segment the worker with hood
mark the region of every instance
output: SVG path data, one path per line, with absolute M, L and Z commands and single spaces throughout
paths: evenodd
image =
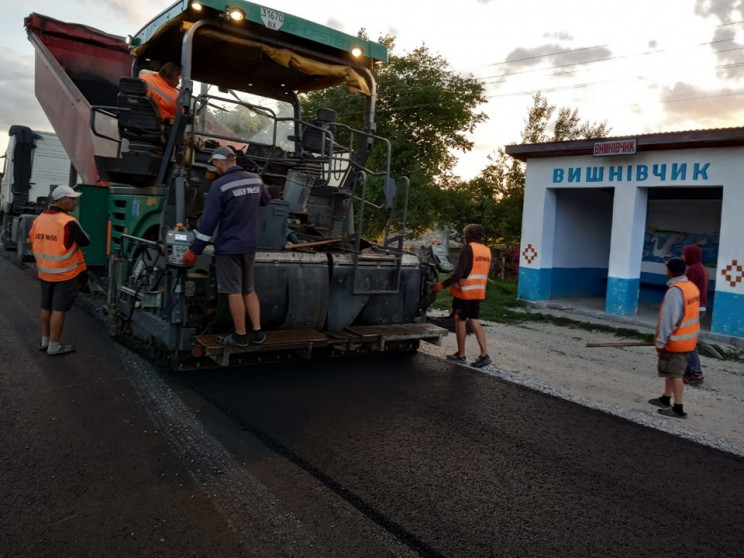
M 688 266 L 685 274 L 690 281 L 697 286 L 700 292 L 700 318 L 702 319 L 707 309 L 707 295 L 709 284 L 709 275 L 707 269 L 702 263 L 702 249 L 697 245 L 688 245 L 683 248 L 682 258 Z M 684 383 L 688 385 L 695 386 L 700 385 L 703 381 L 703 374 L 698 351 L 696 347 L 688 355 L 687 367 L 684 378 Z

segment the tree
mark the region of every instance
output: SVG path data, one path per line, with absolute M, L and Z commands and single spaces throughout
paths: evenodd
M 391 170 L 393 177 L 408 176 L 411 184 L 407 227 L 412 234 L 420 233 L 438 220 L 446 196 L 442 195 L 442 186 L 446 184 L 457 161 L 456 151 L 466 152 L 472 148 L 473 142 L 467 135 L 488 117 L 477 108 L 485 102 L 484 86 L 480 81 L 453 73 L 445 59 L 432 53 L 423 45 L 406 54 L 398 55 L 394 53 L 394 37 L 386 36 L 378 40 L 389 48 L 389 62 L 375 71 L 378 95 L 376 110 L 377 135 L 390 140 L 393 155 Z M 320 106 L 336 106 L 338 120 L 357 129 L 361 129 L 362 98 L 347 96 L 342 86 L 331 90 L 314 92 L 307 95 L 304 104 L 306 118 L 310 120 Z M 368 162 L 369 168 L 380 169 L 386 155 L 385 146 L 377 142 Z M 370 217 L 366 233 L 377 234 L 384 226 L 384 222 Z M 373 193 L 378 203 L 382 198 L 381 187 L 379 183 Z M 366 32 L 362 30 L 359 37 L 366 38 Z
M 454 195 L 458 196 L 458 203 L 444 221 L 449 224 L 457 231 L 462 230 L 463 223 L 476 222 L 483 224 L 491 243 L 518 244 L 520 237 L 524 196 L 525 168 L 523 163 L 506 155 L 503 148 L 490 158 L 490 163 L 476 178 L 453 186 Z M 558 115 L 553 123 L 551 119 L 556 110 L 539 91 L 533 98 L 533 105 L 529 111 L 521 137 L 523 143 L 538 143 L 607 137 L 610 131 L 606 122 L 598 123 L 582 122 L 578 114 L 578 110 L 565 107 L 558 109 Z M 462 196 L 461 192 L 469 192 L 470 198 Z
M 578 109 L 565 107 L 559 109 L 557 117 L 551 128 L 551 118 L 557 107 L 549 104 L 540 91 L 533 96 L 533 105 L 530 109 L 521 138 L 523 143 L 541 143 L 582 139 L 607 137 L 610 131 L 606 122 L 598 123 L 582 123 L 578 115 Z M 552 134 L 549 133 L 552 127 Z

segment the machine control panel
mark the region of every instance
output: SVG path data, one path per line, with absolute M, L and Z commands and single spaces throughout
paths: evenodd
M 169 265 L 179 266 L 183 265 L 183 259 L 184 255 L 189 248 L 194 239 L 194 233 L 185 229 L 181 224 L 175 228 L 167 231 L 165 242 L 167 257 L 167 261 Z
M 454 271 L 454 266 L 449 258 L 447 249 L 444 245 L 437 243 L 433 243 L 430 247 L 432 259 L 433 259 L 439 271 L 444 273 L 448 273 Z

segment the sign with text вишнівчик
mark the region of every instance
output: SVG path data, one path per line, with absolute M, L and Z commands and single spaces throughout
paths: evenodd
M 594 143 L 593 154 L 596 157 L 628 155 L 637 154 L 637 143 L 635 139 L 626 139 L 628 140 L 607 141 Z

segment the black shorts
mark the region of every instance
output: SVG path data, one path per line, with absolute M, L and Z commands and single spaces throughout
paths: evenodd
M 79 288 L 79 277 L 59 282 L 53 282 L 40 280 L 41 286 L 41 309 L 54 311 L 65 312 L 69 311 L 72 307 L 77 296 Z
M 466 300 L 457 298 L 453 298 L 452 312 L 455 317 L 460 320 L 469 319 L 479 319 L 479 311 L 481 300 Z
M 225 294 L 251 294 L 254 290 L 254 267 L 255 253 L 249 254 L 215 254 L 215 258 L 217 285 L 218 293 Z

